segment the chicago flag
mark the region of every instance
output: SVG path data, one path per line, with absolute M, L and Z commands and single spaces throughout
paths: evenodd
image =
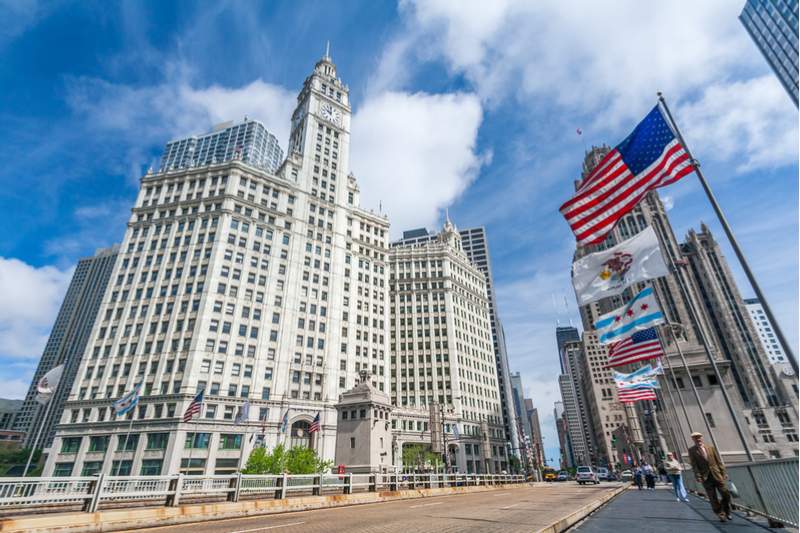
M 625 305 L 601 317 L 594 325 L 599 337 L 599 341 L 604 344 L 620 340 L 631 335 L 635 332 L 647 329 L 653 326 L 664 322 L 665 318 L 657 303 L 652 287 L 647 287 L 640 292 Z

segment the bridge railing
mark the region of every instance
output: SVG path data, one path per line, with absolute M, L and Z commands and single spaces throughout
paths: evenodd
M 735 484 L 739 497 L 733 499 L 733 503 L 740 508 L 783 524 L 798 527 L 798 457 L 783 459 L 778 459 L 726 465 L 726 470 L 731 481 Z M 684 473 L 684 482 L 688 489 L 704 493 L 703 485 L 695 480 L 693 471 L 687 469 Z
M 17 509 L 25 509 L 31 512 L 55 512 L 77 507 L 87 512 L 94 512 L 104 506 L 119 508 L 136 505 L 152 505 L 177 506 L 182 500 L 205 501 L 222 499 L 235 502 L 243 498 L 270 498 L 281 499 L 298 495 L 349 494 L 355 491 L 366 492 L 408 490 L 428 488 L 501 485 L 526 482 L 525 476 L 500 474 L 403 474 L 385 473 L 365 474 L 249 475 L 236 473 L 231 475 L 191 476 L 182 474 L 163 476 L 112 476 L 27 478 L 0 478 L 0 512 L 5 513 Z

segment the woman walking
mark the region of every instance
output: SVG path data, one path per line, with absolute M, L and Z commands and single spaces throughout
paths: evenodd
M 689 502 L 688 495 L 683 483 L 682 475 L 683 465 L 675 458 L 673 453 L 668 452 L 664 465 L 666 469 L 674 491 L 677 501 Z
M 643 468 L 647 489 L 650 490 L 655 490 L 655 472 L 652 466 L 645 462 Z
M 642 490 L 643 484 L 643 473 L 641 467 L 637 467 L 634 472 L 634 482 L 638 489 L 638 490 Z

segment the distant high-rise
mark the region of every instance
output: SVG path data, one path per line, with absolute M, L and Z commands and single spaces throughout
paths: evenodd
M 487 236 L 485 228 L 481 227 L 460 230 L 463 251 L 471 262 L 484 274 L 487 287 L 487 292 L 492 320 L 492 332 L 504 429 L 506 441 L 510 443 L 513 453 L 517 453 L 519 446 L 519 434 L 518 425 L 513 406 L 510 372 L 504 330 L 498 314 Z M 424 228 L 418 228 L 403 232 L 403 238 L 394 243 L 393 246 L 422 244 L 434 240 L 437 236 Z
M 796 105 L 798 105 L 798 0 L 747 0 L 739 18 L 747 31 Z
M 529 423 L 532 433 L 532 444 L 536 467 L 544 465 L 544 452 L 540 421 L 539 418 L 538 409 L 533 407 L 533 400 L 526 398 L 525 401 L 525 407 Z
M 54 367 L 61 364 L 65 365 L 59 386 L 51 400 L 52 404 L 43 427 L 38 447 L 43 448 L 49 446 L 77 373 L 79 364 L 91 332 L 118 254 L 118 247 L 97 250 L 94 256 L 79 260 L 47 343 L 22 406 L 14 421 L 14 430 L 26 432 L 25 446 L 32 446 L 45 412 L 45 408 L 36 401 L 37 384 L 41 377 Z
M 772 325 L 765 313 L 760 301 L 756 298 L 744 299 L 745 306 L 756 329 L 760 340 L 769 360 L 773 364 L 787 364 L 788 360 L 786 355 L 779 343 Z
M 240 160 L 252 166 L 274 173 L 281 164 L 284 155 L 276 137 L 266 129 L 264 125 L 258 121 L 245 119 L 242 123 L 227 122 L 217 125 L 212 132 L 197 136 L 192 136 L 168 142 L 162 155 L 159 172 L 164 172 L 199 167 L 236 160 Z
M 553 413 L 559 443 L 560 457 L 559 468 L 570 468 L 576 466 L 572 450 L 565 414 L 565 409 L 563 401 L 555 401 Z M 558 380 L 560 384 L 561 376 Z
M 578 330 L 572 326 L 565 327 L 557 326 L 556 329 L 556 339 L 560 365 L 562 374 L 566 372 L 566 367 L 563 355 L 563 350 L 566 343 L 571 342 L 580 341 L 580 336 Z

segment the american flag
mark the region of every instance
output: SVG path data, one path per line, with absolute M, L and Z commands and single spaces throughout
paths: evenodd
M 189 405 L 186 410 L 183 416 L 183 422 L 190 422 L 195 414 L 200 414 L 204 397 L 204 391 L 200 391 L 195 397 Z
M 308 432 L 309 434 L 314 433 L 320 431 L 320 413 L 318 412 L 309 427 Z
M 656 400 L 655 389 L 648 387 L 644 387 L 640 388 L 632 388 L 618 389 L 618 398 L 620 402 L 627 403 L 646 400 Z
M 642 331 L 638 331 L 623 340 L 610 345 L 606 367 L 615 367 L 625 365 L 631 363 L 661 357 L 663 353 L 655 328 L 649 328 Z
M 665 120 L 660 109 L 657 105 L 636 127 L 631 134 L 605 156 L 581 184 L 575 196 L 561 206 L 560 211 L 570 225 L 579 246 L 602 242 L 620 218 L 632 210 L 648 191 L 671 184 L 693 171 L 694 167 L 688 155 Z

